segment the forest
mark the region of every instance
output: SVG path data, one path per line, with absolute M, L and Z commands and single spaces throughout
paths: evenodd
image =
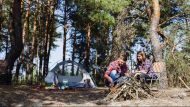
M 0 0 L 0 85 L 14 85 L 18 86 L 25 85 L 40 85 L 44 83 L 44 79 L 50 70 L 50 57 L 55 58 L 59 56 L 52 54 L 56 49 L 62 48 L 61 55 L 61 61 L 71 60 L 81 64 L 94 79 L 97 86 L 103 86 L 103 75 L 109 63 L 122 55 L 127 55 L 127 62 L 131 72 L 135 69 L 136 61 L 136 55 L 137 51 L 144 51 L 147 58 L 154 62 L 161 62 L 161 76 L 159 82 L 160 87 L 164 89 L 170 87 L 184 87 L 184 85 L 180 82 L 179 77 L 190 87 L 190 5 L 190 0 Z M 62 44 L 57 44 L 58 39 L 62 41 Z M 95 65 L 99 70 L 95 69 Z

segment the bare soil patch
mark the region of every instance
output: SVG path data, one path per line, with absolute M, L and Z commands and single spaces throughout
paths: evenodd
M 47 90 L 40 88 L 33 87 L 27 86 L 11 86 L 1 85 L 0 88 L 0 106 L 85 106 L 98 106 L 97 102 L 101 100 L 105 97 L 107 93 L 106 92 L 107 89 L 103 88 L 91 89 L 80 89 L 60 90 Z M 172 88 L 165 90 L 161 90 L 157 92 L 153 93 L 156 95 L 153 98 L 145 99 L 130 100 L 114 102 L 111 102 L 106 105 L 123 106 L 189 106 L 190 104 L 190 92 L 185 89 L 181 88 Z

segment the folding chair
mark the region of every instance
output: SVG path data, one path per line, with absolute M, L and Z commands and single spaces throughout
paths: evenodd
M 151 83 L 150 82 L 150 87 L 152 87 L 153 83 L 154 80 L 156 84 L 157 82 L 157 86 L 159 83 L 161 71 L 161 69 L 164 65 L 163 64 L 165 63 L 161 62 L 154 62 L 153 65 L 153 69 L 155 73 L 157 76 L 157 78 L 152 78 L 150 79 Z

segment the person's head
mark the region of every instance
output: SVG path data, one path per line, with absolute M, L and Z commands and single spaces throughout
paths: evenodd
M 125 62 L 123 59 L 119 58 L 117 59 L 119 66 L 122 66 Z
M 146 57 L 145 58 L 145 53 L 142 51 L 138 51 L 137 54 L 137 61 L 138 63 L 143 62 L 145 61 Z

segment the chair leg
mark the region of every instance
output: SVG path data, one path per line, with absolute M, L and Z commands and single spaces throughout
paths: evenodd
M 159 88 L 159 78 L 156 80 L 157 84 L 157 88 Z
M 151 78 L 150 89 L 152 86 L 152 80 Z

